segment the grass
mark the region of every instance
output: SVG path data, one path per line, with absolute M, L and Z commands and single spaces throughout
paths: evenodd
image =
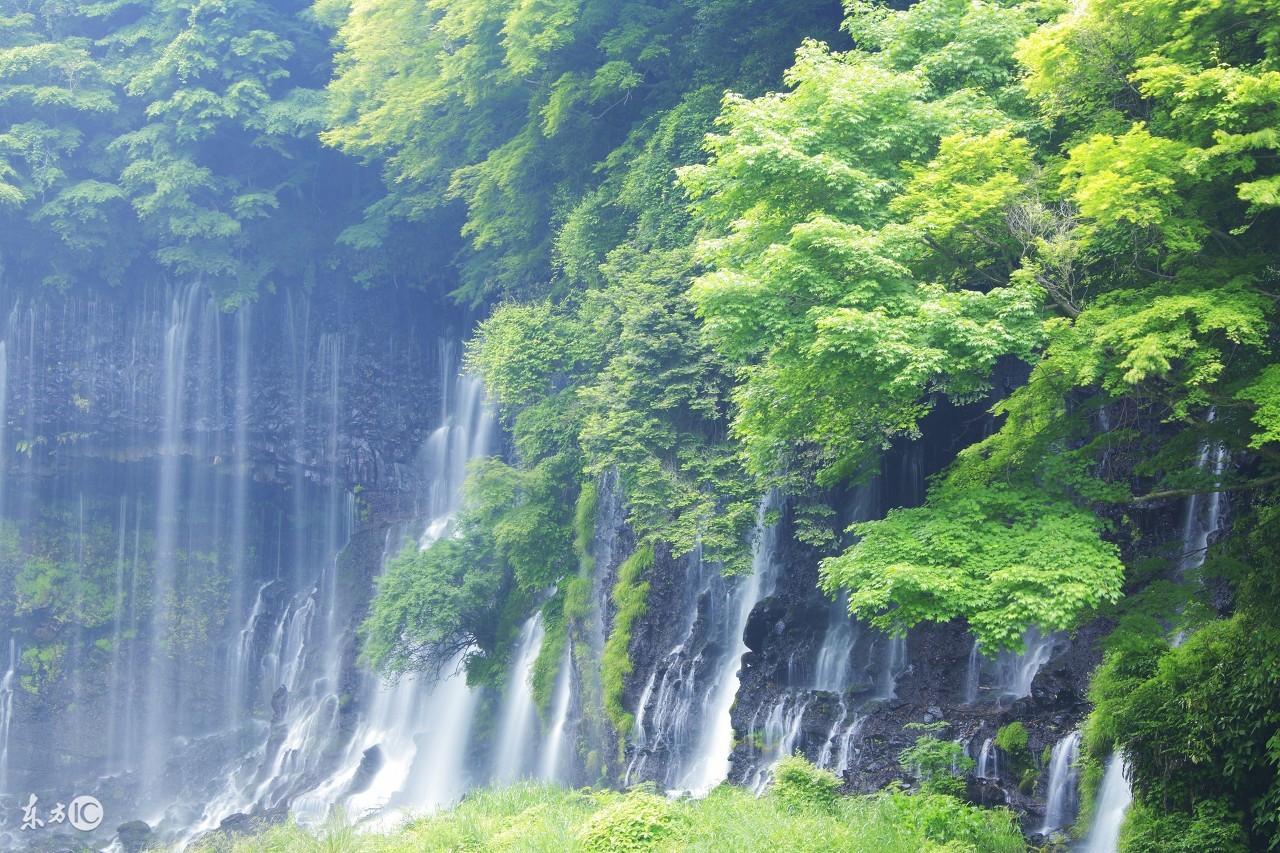
M 804 792 L 773 791 L 761 797 L 725 784 L 701 800 L 670 800 L 650 792 L 575 791 L 543 784 L 524 783 L 508 787 L 476 791 L 452 810 L 412 821 L 388 834 L 363 834 L 336 822 L 315 833 L 291 824 L 271 828 L 257 836 L 207 841 L 196 849 L 202 853 L 405 853 L 412 851 L 553 851 L 557 853 L 612 853 L 616 851 L 802 851 L 873 851 L 879 853 L 1013 853 L 1027 850 L 1009 811 L 977 809 L 949 796 L 884 792 L 872 796 L 806 799 Z

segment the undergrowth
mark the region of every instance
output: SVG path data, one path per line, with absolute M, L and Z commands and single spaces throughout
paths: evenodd
M 354 831 L 350 826 L 332 823 L 316 832 L 291 824 L 267 828 L 258 836 L 208 839 L 193 849 L 202 853 L 405 853 L 412 851 L 554 851 L 558 853 L 612 853 L 616 851 L 814 851 L 867 851 L 875 853 L 1018 853 L 1027 849 L 1010 811 L 978 809 L 950 796 L 889 791 L 869 796 L 835 797 L 829 774 L 790 758 L 778 786 L 761 796 L 724 784 L 702 799 L 668 799 L 646 789 L 627 792 L 576 790 L 531 783 L 477 791 L 451 810 L 407 821 L 399 829 L 383 834 Z

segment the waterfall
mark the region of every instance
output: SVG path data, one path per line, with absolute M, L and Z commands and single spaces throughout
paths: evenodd
M 860 626 L 848 616 L 847 595 L 843 594 L 828 609 L 828 624 L 818 656 L 813 689 L 843 694 L 849 688 L 851 675 L 851 654 L 859 637 Z
M 536 614 L 524 623 L 503 702 L 499 733 L 494 750 L 492 780 L 503 783 L 510 782 L 525 775 L 531 754 L 537 723 L 531 681 L 533 670 L 544 636 L 544 625 L 540 614 Z
M 1197 569 L 1204 563 L 1210 539 L 1218 531 L 1226 498 L 1226 492 L 1214 492 L 1203 495 L 1188 496 L 1183 525 L 1182 551 L 1178 561 L 1178 568 L 1180 575 Z M 1204 444 L 1201 448 L 1196 469 L 1210 473 L 1214 484 L 1219 486 L 1229 461 L 1229 454 L 1225 446 Z M 1213 421 L 1212 410 L 1208 420 Z
M 995 671 L 991 687 L 996 698 L 1003 702 L 1011 702 L 1030 695 L 1033 682 L 1039 671 L 1050 658 L 1061 640 L 1058 634 L 1043 635 L 1032 627 L 1023 633 L 1024 650 L 1017 654 L 1005 651 L 999 652 L 996 656 L 994 665 Z
M 731 710 L 739 684 L 738 673 L 746 647 L 743 637 L 748 618 L 756 603 L 773 592 L 776 530 L 763 522 L 774 498 L 766 496 L 760 504 L 753 548 L 752 572 L 748 578 L 723 579 L 717 566 L 704 562 L 696 550 L 685 559 L 685 597 L 678 640 L 668 653 L 656 661 L 638 706 L 632 738 L 633 753 L 624 776 L 626 782 L 653 777 L 669 788 L 704 793 L 728 777 L 733 740 Z
M 8 412 L 7 408 L 8 392 L 8 373 L 9 369 L 6 340 L 0 339 L 0 519 L 5 518 L 6 504 L 6 482 L 9 476 L 8 467 L 8 440 L 6 429 Z
M 440 807 L 456 800 L 471 782 L 467 758 L 474 718 L 479 704 L 479 694 L 467 686 L 463 668 L 467 651 L 461 652 L 443 668 L 435 683 L 411 673 L 390 684 L 376 678 L 366 679 L 366 688 L 356 700 L 364 710 L 335 768 L 323 783 L 295 799 L 293 811 L 301 822 L 321 823 L 335 806 L 341 806 L 350 818 L 359 820 L 377 816 L 381 822 L 393 822 L 406 812 Z M 451 383 L 448 372 L 455 363 L 444 359 L 442 381 L 448 390 L 441 424 L 428 438 L 420 455 L 427 473 L 423 497 L 428 514 L 416 539 L 421 549 L 447 534 L 459 502 L 468 462 L 488 453 L 494 425 L 479 379 L 464 376 Z M 398 553 L 408 531 L 388 531 L 382 561 L 384 569 Z M 541 621 L 537 621 L 537 638 L 528 661 L 530 666 L 541 637 Z
M 975 639 L 971 647 L 967 664 L 964 688 L 963 702 L 967 704 L 974 704 L 978 699 L 980 692 L 980 677 L 981 673 L 980 648 L 979 642 Z
M 1132 792 L 1127 776 L 1124 755 L 1118 751 L 1108 760 L 1102 784 L 1097 796 L 1092 826 L 1080 849 L 1080 853 L 1117 853 L 1119 837 L 1125 814 L 1132 800 Z
M 1180 555 L 1177 561 L 1177 570 L 1179 579 L 1199 569 L 1205 562 L 1210 541 L 1219 528 L 1227 497 L 1226 492 L 1214 492 L 1203 495 L 1195 494 L 1188 497 L 1184 516 Z M 1220 484 L 1229 461 L 1229 453 L 1224 445 L 1211 445 L 1207 443 L 1201 446 L 1196 465 L 1198 471 L 1211 473 L 1215 486 Z M 1169 642 L 1177 648 L 1186 638 L 1186 630 L 1178 630 Z M 1211 406 L 1207 418 L 1211 423 L 1215 418 L 1215 411 Z
M 538 773 L 539 778 L 550 781 L 556 781 L 566 778 L 566 758 L 565 749 L 568 742 L 569 711 L 573 693 L 573 668 L 572 645 L 567 642 L 551 701 L 551 715 L 543 748 Z
M 841 702 L 842 712 L 829 733 L 818 763 L 820 767 L 830 770 L 842 777 L 853 765 L 853 756 L 856 743 L 867 716 L 853 713 Z
M 766 496 L 759 508 L 751 576 L 731 593 L 728 610 L 731 621 L 726 625 L 726 638 L 731 643 L 730 651 L 722 656 L 711 683 L 703 694 L 698 740 L 691 754 L 691 759 L 680 778 L 677 787 L 699 794 L 708 792 L 728 777 L 734 733 L 731 717 L 731 708 L 738 689 L 738 675 L 742 656 L 747 650 L 743 636 L 750 613 L 756 604 L 773 590 L 776 528 L 764 525 L 764 517 L 770 506 L 771 497 Z
M 162 784 L 162 773 L 168 745 L 182 698 L 175 689 L 178 681 L 172 656 L 166 652 L 165 642 L 179 630 L 172 607 L 167 606 L 181 595 L 178 564 L 183 437 L 188 346 L 195 327 L 195 316 L 205 300 L 200 288 L 190 287 L 173 298 L 164 344 L 163 366 L 164 382 L 160 446 L 161 464 L 157 498 L 152 600 L 160 605 L 156 609 L 144 690 L 146 730 L 149 734 L 143 754 L 143 775 L 154 787 Z
M 1188 497 L 1183 526 L 1183 548 L 1178 563 L 1180 574 L 1195 569 L 1203 564 L 1209 539 L 1217 531 L 1225 497 L 1225 492 L 1212 492 L 1204 495 L 1194 494 Z M 1224 444 L 1201 444 L 1196 466 L 1197 471 L 1210 473 L 1215 486 L 1219 486 L 1229 460 L 1229 454 Z M 1213 423 L 1216 419 L 1216 407 L 1210 406 L 1207 415 L 1207 423 Z
M 250 578 L 248 521 L 250 512 L 249 489 L 251 475 L 249 434 L 252 394 L 249 365 L 251 357 L 250 322 L 250 308 L 244 305 L 235 316 L 236 336 L 234 373 L 235 379 L 234 389 L 232 463 L 235 467 L 232 494 L 231 546 L 233 587 L 230 610 L 232 614 L 243 613 Z M 238 725 L 244 714 L 248 666 L 246 635 L 242 629 L 239 637 L 232 637 L 236 642 L 236 654 L 227 670 L 227 725 L 233 728 Z M 261 614 L 262 593 L 260 588 L 249 617 L 249 629 Z M 337 451 L 335 447 L 333 455 L 336 464 Z
M 121 697 L 125 674 L 124 669 L 125 645 L 125 622 L 129 599 L 125 580 L 126 564 L 128 505 L 127 497 L 122 495 L 119 504 L 112 627 L 110 682 L 110 692 L 108 706 L 109 719 L 107 728 L 109 740 L 107 750 L 110 768 L 118 770 L 120 747 L 126 740 L 126 734 L 122 728 Z
M 758 794 L 763 793 L 771 777 L 769 770 L 777 761 L 792 754 L 800 741 L 800 728 L 810 698 L 787 693 L 770 711 L 762 725 L 758 724 L 759 708 L 753 718 L 749 730 L 754 738 L 758 733 L 761 738 L 759 759 L 745 781 L 747 786 Z
M 453 463 L 437 466 L 420 438 L 433 428 L 425 401 L 448 395 L 447 433 L 469 417 L 459 412 L 483 398 L 476 382 L 455 379 L 457 360 L 438 365 L 432 350 L 420 351 L 422 319 L 378 318 L 379 340 L 367 335 L 363 312 L 340 315 L 351 295 L 266 294 L 252 306 L 225 313 L 206 287 L 192 284 L 167 289 L 138 287 L 117 300 L 12 291 L 0 317 L 0 523 L 17 565 L 39 574 L 56 617 L 43 628 L 20 592 L 6 609 L 5 632 L 17 656 L 0 698 L 0 786 L 36 791 L 97 786 L 109 813 L 147 821 L 167 841 L 214 827 L 228 814 L 285 807 L 342 773 L 345 748 L 371 706 L 373 687 L 355 671 L 354 616 L 373 566 L 355 549 L 340 571 L 339 558 L 364 511 L 374 526 L 412 514 L 440 522 L 473 454 L 486 449 L 488 413 L 481 407 L 466 438 L 446 442 Z M 440 396 L 429 372 L 439 366 L 450 388 Z M 359 507 L 350 488 L 359 483 L 372 496 Z M 414 446 L 422 446 L 423 477 L 412 466 Z
M 1080 731 L 1073 731 L 1054 745 L 1050 763 L 1045 818 L 1039 831 L 1040 835 L 1048 835 L 1055 830 L 1068 825 L 1074 820 L 1077 807 L 1077 761 L 1081 736 Z
M 9 642 L 9 659 L 8 668 L 0 682 L 0 794 L 9 794 L 8 772 L 9 768 L 9 749 L 12 723 L 13 699 L 16 688 L 17 667 L 18 659 L 16 641 L 12 636 Z
M 876 692 L 872 697 L 877 700 L 887 700 L 895 698 L 898 679 L 907 668 L 907 637 L 890 636 L 882 638 L 883 646 L 880 656 L 879 670 L 875 679 Z
M 978 758 L 975 772 L 978 779 L 999 779 L 998 755 L 994 747 L 994 742 L 992 738 L 986 738 L 983 743 Z

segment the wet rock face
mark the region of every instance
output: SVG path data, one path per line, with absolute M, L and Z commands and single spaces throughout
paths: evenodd
M 1004 694 L 1014 669 L 1011 660 L 980 661 L 975 675 L 971 658 L 973 641 L 962 623 L 921 625 L 909 633 L 901 659 L 889 653 L 888 639 L 862 627 L 841 648 L 849 657 L 841 691 L 821 688 L 831 669 L 829 631 L 833 631 L 839 611 L 817 591 L 818 554 L 795 543 L 784 527 L 778 552 L 779 578 L 775 592 L 754 607 L 743 638 L 749 650 L 742 658 L 741 684 L 732 713 L 735 735 L 731 780 L 760 788 L 767 782 L 767 765 L 777 759 L 781 743 L 821 765 L 841 772 L 849 792 L 871 793 L 893 783 L 919 784 L 898 759 L 923 733 L 912 724 L 949 724 L 935 735 L 962 743 L 968 755 L 976 760 L 984 742 L 1013 721 L 1021 722 L 1028 732 L 1028 748 L 1018 757 L 999 755 L 985 779 L 972 772 L 967 781 L 969 799 L 987 805 L 1009 804 L 1022 814 L 1029 831 L 1043 819 L 1048 767 L 1038 768 L 1040 755 L 1080 724 L 1088 710 L 1084 695 L 1090 673 L 1100 660 L 1098 642 L 1109 626 L 1099 623 L 1088 624 L 1071 637 L 1053 637 L 1047 659 L 1030 681 L 1029 695 L 1015 699 Z M 975 700 L 968 701 L 974 676 L 981 682 Z
M 154 455 L 166 423 L 166 394 L 179 383 L 188 396 L 205 400 L 185 414 L 180 430 L 186 452 L 211 465 L 248 464 L 260 481 L 290 482 L 299 475 L 322 484 L 337 474 L 344 484 L 398 490 L 412 486 L 414 454 L 439 416 L 441 365 L 458 357 L 441 343 L 458 320 L 423 295 L 359 292 L 308 295 L 269 295 L 234 313 L 222 313 L 203 291 L 188 288 L 74 297 L 35 292 L 4 304 L 10 428 L 6 439 L 17 446 L 54 449 L 56 453 L 32 453 L 26 468 L 43 474 L 65 469 L 86 456 L 136 462 Z M 235 459 L 226 439 L 240 429 L 251 451 L 249 459 Z M 188 353 L 177 375 L 165 366 L 175 347 Z
M 117 829 L 117 837 L 125 853 L 139 853 L 146 848 L 152 842 L 153 836 L 151 827 L 143 821 L 137 820 L 120 825 Z

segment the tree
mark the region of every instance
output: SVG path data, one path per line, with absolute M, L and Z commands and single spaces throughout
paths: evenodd
M 1276 481 L 1274 369 L 1269 366 L 1277 312 L 1268 250 L 1276 231 L 1267 191 L 1274 167 L 1256 154 L 1270 149 L 1274 50 L 1263 3 L 1210 12 L 1191 2 L 1104 2 L 1040 26 L 1038 6 L 925 1 L 903 12 L 857 3 L 847 25 L 859 47 L 843 54 L 809 44 L 788 76 L 789 92 L 752 99 L 728 97 L 705 164 L 681 172 L 706 236 L 701 252 L 713 269 L 697 280 L 692 295 L 718 347 L 738 373 L 735 425 L 754 473 L 794 484 L 833 484 L 862 474 L 893 437 L 916 435 L 920 418 L 944 397 L 963 404 L 985 397 L 996 362 L 1012 357 L 1031 364 L 1031 379 L 993 407 L 1004 422 L 995 434 L 966 450 L 930 491 L 927 506 L 856 527 L 860 542 L 822 566 L 827 592 L 852 586 L 851 608 L 887 628 L 964 616 L 987 646 L 1015 646 L 1024 627 L 1063 628 L 1088 609 L 1118 597 L 1124 573 L 1089 503 L 1140 503 L 1210 490 L 1255 488 Z M 1098 478 L 1100 449 L 1126 443 L 1143 460 L 1125 482 Z M 1207 442 L 1237 451 L 1244 472 L 1221 482 L 1195 464 Z M 1099 439 L 1095 415 L 1104 407 L 1134 413 Z M 1233 33 L 1225 49 L 1215 47 L 1221 31 Z

